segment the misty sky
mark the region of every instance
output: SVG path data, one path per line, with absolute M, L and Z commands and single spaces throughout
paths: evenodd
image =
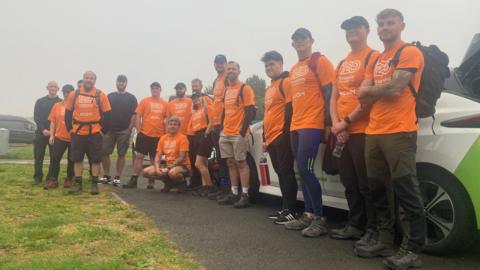
M 308 27 L 315 38 L 314 48 L 326 55 L 335 65 L 349 52 L 343 31 L 339 26 L 342 21 L 354 15 L 364 15 L 372 25 L 369 43 L 374 48 L 382 49 L 376 33 L 375 15 L 382 9 L 389 7 L 398 9 L 404 14 L 406 26 L 403 36 L 405 41 L 419 40 L 426 44 L 435 43 L 450 56 L 451 67 L 460 63 L 474 33 L 480 32 L 480 1 L 476 0 L 421 0 L 312 1 L 297 0 L 293 1 L 273 0 L 242 1 L 176 0 L 172 1 L 134 0 L 130 1 L 114 0 L 44 0 L 40 1 L 2 0 L 0 11 L 0 78 L 1 85 L 0 114 L 31 116 L 35 100 L 46 94 L 45 85 L 50 80 L 57 80 L 61 86 L 67 83 L 74 84 L 82 75 L 84 71 L 91 69 L 98 74 L 97 87 L 107 92 L 115 91 L 115 77 L 122 72 L 129 77 L 128 90 L 140 99 L 149 95 L 149 84 L 154 81 L 162 83 L 164 99 L 174 93 L 173 87 L 176 82 L 183 81 L 190 87 L 190 80 L 197 76 L 204 81 L 204 85 L 210 85 L 216 76 L 213 66 L 213 57 L 219 53 L 225 54 L 229 60 L 240 62 L 243 79 L 253 74 L 266 78 L 260 58 L 265 51 L 276 50 L 283 54 L 285 61 L 285 69 L 289 69 L 296 61 L 296 55 L 291 45 L 290 36 L 297 27 Z

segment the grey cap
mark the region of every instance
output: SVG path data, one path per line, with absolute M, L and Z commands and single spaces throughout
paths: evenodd
M 342 22 L 341 27 L 344 30 L 349 30 L 356 27 L 363 26 L 368 29 L 369 29 L 369 24 L 367 20 L 362 16 L 354 16 Z
M 308 38 L 312 38 L 312 34 L 311 33 L 308 29 L 304 28 L 299 28 L 292 34 L 291 39 L 293 40 L 301 38 L 303 39 Z

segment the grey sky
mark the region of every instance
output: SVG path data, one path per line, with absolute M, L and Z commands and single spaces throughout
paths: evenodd
M 412 0 L 318 1 L 295 0 L 229 1 L 189 0 L 162 1 L 137 0 L 133 1 L 111 0 L 84 0 L 80 1 L 58 0 L 27 1 L 23 0 L 2 0 L 0 12 L 0 71 L 1 85 L 0 114 L 32 116 L 35 99 L 46 94 L 45 87 L 48 81 L 54 79 L 61 85 L 68 83 L 75 84 L 86 69 L 94 70 L 98 75 L 97 86 L 106 92 L 115 91 L 115 77 L 122 72 L 129 77 L 128 89 L 140 99 L 149 95 L 149 83 L 159 81 L 163 87 L 162 97 L 167 97 L 174 92 L 173 87 L 176 82 L 183 81 L 189 86 L 192 78 L 199 77 L 204 81 L 204 85 L 210 85 L 215 76 L 212 61 L 217 52 L 225 54 L 229 60 L 240 62 L 243 79 L 255 73 L 266 78 L 260 58 L 265 51 L 275 49 L 284 55 L 286 70 L 296 62 L 296 54 L 291 46 L 290 35 L 297 28 L 302 26 L 310 29 L 316 41 L 314 47 L 328 57 L 335 64 L 345 56 L 348 50 L 343 31 L 338 27 L 343 20 L 354 15 L 364 15 L 371 24 L 370 45 L 375 48 L 382 49 L 376 33 L 375 15 L 383 8 L 392 7 L 400 10 L 404 15 L 407 26 L 403 36 L 405 41 L 419 40 L 427 44 L 433 43 L 449 54 L 452 66 L 459 65 L 474 33 L 480 31 L 480 0 L 437 1 L 429 0 L 416 1 Z

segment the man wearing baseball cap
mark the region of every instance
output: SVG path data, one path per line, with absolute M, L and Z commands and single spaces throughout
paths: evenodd
M 370 199 L 365 161 L 365 130 L 369 122 L 368 108 L 361 108 L 355 93 L 364 80 L 367 66 L 369 62 L 374 62 L 378 56 L 378 51 L 372 50 L 367 43 L 367 39 L 369 32 L 369 23 L 363 16 L 354 16 L 344 21 L 341 25 L 346 34 L 346 39 L 352 51 L 337 65 L 336 76 L 332 94 L 331 103 L 332 131 L 338 141 L 345 145 L 339 160 L 339 171 L 341 181 L 345 187 L 345 194 L 349 207 L 348 222 L 344 228 L 331 230 L 330 236 L 335 239 L 359 239 L 364 231 L 367 231 L 356 245 L 364 245 L 377 234 L 374 222 L 374 210 Z
M 331 124 L 329 108 L 329 103 L 334 75 L 334 68 L 330 61 L 323 55 L 319 53 L 311 53 L 314 40 L 310 31 L 304 28 L 298 28 L 291 37 L 293 46 L 297 53 L 299 61 L 293 66 L 290 72 L 293 111 L 290 131 L 292 151 L 297 164 L 301 180 L 305 206 L 305 211 L 301 217 L 285 224 L 285 228 L 291 230 L 300 230 L 305 237 L 317 237 L 329 233 L 323 216 L 322 193 L 321 188 L 314 171 L 314 166 L 320 143 L 325 138 L 325 131 Z

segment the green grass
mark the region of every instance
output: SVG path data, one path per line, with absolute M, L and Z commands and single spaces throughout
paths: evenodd
M 24 160 L 32 160 L 34 159 L 33 154 L 33 144 L 10 144 L 9 147 L 8 152 L 4 155 L 0 156 L 0 159 Z M 126 157 L 128 161 L 132 161 L 132 154 L 131 147 L 130 147 L 127 152 Z M 116 160 L 118 156 L 116 150 L 117 149 L 115 149 L 111 156 L 111 160 Z M 49 160 L 50 158 L 49 154 L 48 147 L 46 149 L 45 160 Z M 65 160 L 67 155 L 67 154 L 65 152 L 64 157 Z
M 168 240 L 166 236 L 159 231 L 154 223 L 142 213 L 131 207 L 122 204 L 113 197 L 108 186 L 102 186 L 100 195 L 92 196 L 85 192 L 77 196 L 68 195 L 65 189 L 44 190 L 40 187 L 32 186 L 29 177 L 32 173 L 32 165 L 12 165 L 0 164 L 0 269 L 49 269 L 193 269 L 203 268 L 189 256 L 178 252 L 174 244 Z

